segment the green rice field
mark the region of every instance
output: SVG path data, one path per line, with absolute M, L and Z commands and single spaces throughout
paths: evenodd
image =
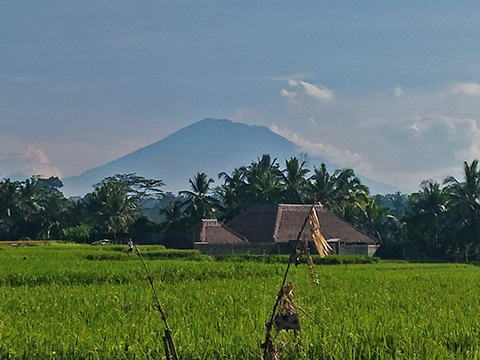
M 299 313 L 302 330 L 297 339 L 292 333 L 282 332 L 274 339 L 282 359 L 480 359 L 480 267 L 460 264 L 419 264 L 381 262 L 368 264 L 317 265 L 318 283 L 312 283 L 306 264 L 291 268 L 288 280 L 294 282 L 294 302 L 302 309 Z M 101 246 L 58 244 L 27 246 L 0 245 L 0 359 L 164 359 L 162 338 L 164 326 L 160 315 L 156 309 L 150 286 L 140 258 L 135 254 L 126 254 L 124 246 L 107 245 Z M 153 278 L 175 342 L 180 359 L 262 359 L 260 345 L 265 336 L 265 322 L 269 319 L 287 264 L 260 258 L 254 261 L 243 258 L 216 260 L 193 251 L 170 251 L 154 246 L 140 247 Z

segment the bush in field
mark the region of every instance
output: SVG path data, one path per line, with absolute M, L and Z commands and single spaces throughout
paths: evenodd
M 155 251 L 149 250 L 144 250 L 141 252 L 143 257 L 150 260 L 173 259 L 177 259 L 199 261 L 212 261 L 215 259 L 211 256 L 205 255 L 198 250 L 167 250 L 159 250 Z
M 102 253 L 91 253 L 86 255 L 85 258 L 88 260 L 97 261 L 101 260 L 116 261 L 123 261 L 128 260 L 128 254 L 119 252 L 106 252 Z
M 201 261 L 214 261 L 215 259 L 211 256 L 202 254 L 199 250 L 181 250 L 167 249 L 162 245 L 144 246 L 139 246 L 140 253 L 145 260 L 178 260 Z M 127 253 L 127 247 L 124 245 L 101 245 L 92 247 L 90 246 L 85 247 L 82 257 L 88 260 L 96 261 L 101 260 L 107 260 L 120 261 L 138 259 L 136 255 L 136 250 L 132 253 Z
M 379 258 L 370 257 L 359 255 L 333 255 L 322 258 L 314 255 L 312 258 L 315 264 L 320 265 L 356 264 L 370 264 L 379 262 Z M 247 261 L 254 262 L 287 264 L 289 260 L 289 255 L 263 255 L 241 254 L 233 254 L 229 255 L 217 256 L 216 259 L 220 261 L 235 262 L 242 262 Z
M 82 243 L 87 242 L 90 236 L 91 232 L 91 226 L 90 226 L 86 224 L 81 224 L 83 225 L 79 225 L 71 227 L 65 228 L 63 231 L 63 235 L 65 239 L 65 240 L 73 242 Z
M 147 260 L 172 260 L 176 259 L 180 260 L 201 261 L 212 261 L 215 259 L 210 256 L 202 254 L 199 250 L 167 250 L 164 246 L 160 245 L 155 247 L 140 247 L 140 252 L 143 258 Z M 92 253 L 89 253 L 84 257 L 89 260 L 127 260 L 136 254 L 127 254 L 125 246 L 106 245 L 101 249 L 106 250 L 101 252 L 96 251 Z

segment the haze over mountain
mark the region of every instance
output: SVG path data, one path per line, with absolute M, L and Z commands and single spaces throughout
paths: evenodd
M 216 181 L 213 185 L 219 185 L 218 174 L 223 171 L 229 173 L 238 167 L 249 164 L 259 158 L 264 154 L 269 154 L 280 162 L 280 167 L 284 168 L 285 160 L 294 156 L 299 157 L 303 150 L 290 141 L 263 126 L 252 126 L 223 119 L 211 119 L 207 118 L 182 129 L 159 141 L 110 162 L 104 165 L 87 171 L 81 175 L 62 179 L 64 183 L 63 191 L 66 196 L 83 195 L 92 190 L 92 185 L 97 183 L 106 177 L 116 174 L 136 173 L 147 178 L 162 179 L 165 183 L 164 191 L 176 192 L 189 189 L 188 180 L 194 177 L 196 173 L 203 172 Z M 394 187 L 365 178 L 357 174 L 370 189 L 372 193 L 391 193 L 397 191 Z M 331 172 L 341 167 L 334 164 L 330 164 L 318 157 L 308 157 L 309 168 L 319 167 L 322 162 L 326 163 L 328 170 Z

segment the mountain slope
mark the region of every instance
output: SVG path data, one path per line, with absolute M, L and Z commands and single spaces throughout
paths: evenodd
M 92 185 L 99 182 L 104 178 L 119 173 L 133 173 L 149 178 L 160 179 L 167 183 L 164 190 L 174 192 L 189 189 L 188 180 L 199 172 L 204 172 L 216 181 L 214 185 L 219 184 L 218 173 L 223 171 L 230 173 L 234 168 L 249 164 L 265 154 L 270 154 L 273 158 L 277 158 L 282 167 L 285 160 L 293 156 L 299 156 L 301 150 L 293 143 L 262 126 L 252 126 L 227 120 L 205 119 L 178 131 L 162 140 L 140 149 L 102 166 L 89 170 L 78 176 L 63 179 L 65 196 L 82 195 L 92 190 Z M 391 187 L 362 178 L 363 182 L 369 186 L 384 187 L 381 191 L 372 191 L 381 193 L 397 191 Z M 318 167 L 324 160 L 318 158 L 310 157 L 310 164 Z M 339 167 L 327 163 L 328 170 L 332 171 Z

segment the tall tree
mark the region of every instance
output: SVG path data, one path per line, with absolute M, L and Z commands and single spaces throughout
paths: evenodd
M 456 219 L 457 225 L 456 230 L 454 235 L 459 246 L 459 252 L 463 253 L 464 258 L 467 262 L 471 256 L 480 257 L 480 170 L 478 166 L 478 160 L 473 160 L 470 165 L 465 161 L 463 165 L 464 173 L 464 181 L 460 182 L 453 176 L 447 177 L 444 182 L 446 185 L 446 191 L 449 197 L 449 205 Z
M 224 183 L 217 191 L 220 197 L 222 206 L 222 218 L 227 219 L 231 218 L 255 204 L 271 204 L 281 202 L 284 185 L 282 181 L 283 176 L 276 159 L 272 159 L 269 154 L 265 154 L 256 161 L 253 161 L 250 165 L 237 168 L 229 175 L 224 172 L 220 173 L 219 178 L 224 178 Z
M 189 180 L 191 190 L 180 191 L 179 194 L 184 196 L 188 199 L 183 203 L 186 209 L 186 213 L 191 217 L 192 224 L 199 221 L 203 218 L 210 218 L 216 216 L 218 207 L 218 201 L 213 195 L 210 186 L 214 181 L 214 180 L 210 178 L 204 173 L 197 173 L 194 178 Z
M 409 195 L 409 209 L 404 218 L 406 226 L 408 241 L 412 254 L 418 251 L 420 256 L 433 258 L 444 257 L 447 251 L 449 239 L 447 233 L 448 216 L 445 205 L 447 199 L 439 184 L 435 181 L 431 180 L 424 180 L 421 185 L 421 189 L 416 193 Z
M 223 220 L 229 220 L 236 216 L 250 206 L 250 202 L 248 199 L 248 193 L 247 189 L 248 185 L 244 180 L 244 176 L 245 168 L 236 168 L 230 175 L 225 172 L 222 172 L 218 175 L 219 179 L 223 179 L 225 183 L 216 189 L 217 194 L 220 200 L 220 207 L 221 213 L 219 217 Z
M 162 180 L 154 179 L 149 179 L 138 175 L 134 173 L 130 173 L 128 174 L 116 174 L 110 177 L 106 177 L 102 182 L 103 183 L 111 182 L 116 183 L 120 186 L 123 187 L 128 194 L 136 199 L 140 203 L 150 198 L 160 199 L 164 194 L 162 187 L 166 185 Z
M 94 190 L 86 195 L 87 208 L 91 217 L 93 231 L 100 234 L 109 234 L 115 238 L 118 234 L 127 233 L 130 225 L 135 221 L 135 211 L 137 208 L 138 199 L 129 194 L 128 188 L 116 181 L 108 180 L 97 185 Z
M 389 223 L 396 220 L 390 214 L 388 208 L 379 204 L 380 196 L 376 196 L 372 198 L 369 198 L 364 202 L 357 203 L 358 207 L 361 211 L 361 215 L 359 219 L 359 224 L 361 224 L 361 229 L 371 236 L 377 239 L 380 244 L 384 245 L 384 239 L 382 235 Z
M 310 184 L 306 178 L 306 175 L 311 171 L 306 166 L 306 159 L 300 162 L 298 158 L 293 157 L 285 161 L 286 167 L 282 171 L 283 188 L 282 193 L 283 202 L 295 204 L 300 204 L 306 202 L 307 193 Z
M 361 183 L 360 179 L 356 175 L 352 169 L 346 169 L 336 170 L 331 174 L 328 173 L 325 164 L 321 164 L 320 168 L 314 168 L 314 174 L 310 177 L 311 185 L 311 193 L 309 201 L 314 202 L 319 201 L 328 209 L 338 216 L 353 224 L 357 223 L 359 213 L 358 204 L 364 204 L 368 201 L 369 192 L 368 187 Z
M 328 171 L 325 163 L 322 163 L 319 168 L 314 167 L 314 171 L 312 175 L 309 180 L 311 185 L 310 197 L 309 202 L 313 203 L 315 202 L 319 202 L 325 205 L 332 201 L 333 194 L 334 188 L 334 180 L 331 175 Z
M 186 230 L 189 223 L 186 215 L 184 211 L 184 202 L 179 200 L 175 200 L 168 205 L 160 210 L 160 214 L 164 219 L 159 228 L 164 232 L 181 232 Z
M 20 189 L 20 194 L 22 201 L 21 212 L 22 216 L 22 220 L 21 224 L 25 237 L 35 238 L 40 227 L 41 217 L 43 210 L 43 206 L 42 195 L 45 190 L 42 186 L 38 178 L 32 178 L 24 181 L 23 185 Z
M 133 174 L 117 174 L 113 176 L 105 178 L 99 183 L 95 185 L 95 189 L 85 197 L 86 209 L 90 215 L 90 219 L 93 231 L 99 233 L 110 234 L 115 237 L 117 234 L 129 232 L 129 228 L 135 221 L 138 215 L 139 204 L 147 198 L 160 196 L 164 193 L 161 188 L 164 184 L 162 180 L 149 179 Z
M 283 185 L 281 184 L 282 175 L 276 158 L 272 159 L 270 155 L 265 154 L 257 161 L 252 163 L 243 169 L 245 183 L 247 184 L 246 189 L 246 195 L 247 199 L 250 204 L 265 204 L 278 203 L 280 198 Z
M 20 224 L 19 221 L 20 220 L 22 203 L 20 193 L 21 183 L 18 181 L 12 181 L 9 179 L 4 179 L 0 184 L 0 236 L 4 239 L 16 239 Z
M 67 204 L 67 200 L 62 193 L 57 192 L 47 191 L 42 200 L 42 214 L 40 224 L 39 237 L 45 239 L 60 239 L 63 234 L 62 229 L 66 224 Z
M 45 239 L 49 239 L 53 236 L 59 238 L 61 233 L 62 220 L 66 204 L 66 200 L 58 189 L 63 185 L 59 179 L 53 177 L 46 179 L 35 176 L 24 181 L 13 181 L 6 179 L 0 183 L 0 231 L 3 238 L 12 239 L 27 238 L 36 239 L 40 238 Z
M 397 219 L 401 219 L 408 210 L 408 198 L 407 194 L 402 193 L 398 191 L 392 194 L 381 195 L 380 202 L 383 205 L 388 207 L 392 215 L 396 217 Z

